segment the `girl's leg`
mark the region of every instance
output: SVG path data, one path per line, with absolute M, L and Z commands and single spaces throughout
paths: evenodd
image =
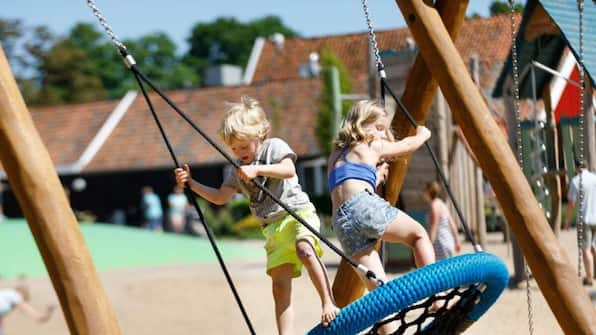
M 296 243 L 296 251 L 299 258 L 308 271 L 309 276 L 317 291 L 321 300 L 322 308 L 321 322 L 325 326 L 329 324 L 336 316 L 339 310 L 336 306 L 333 297 L 328 275 L 325 267 L 321 260 L 317 257 L 314 246 L 309 239 L 299 239 Z
M 419 267 L 435 262 L 435 256 L 432 244 L 427 233 L 422 225 L 403 212 L 400 213 L 387 227 L 382 237 L 382 241 L 405 244 L 413 248 L 416 266 Z
M 294 264 L 284 264 L 270 270 L 270 274 L 272 281 L 272 290 L 275 306 L 276 321 L 279 335 L 293 334 L 293 321 L 294 317 L 291 302 L 291 283 L 294 270 Z
M 383 265 L 380 257 L 378 253 L 373 246 L 372 247 L 352 257 L 354 261 L 365 266 L 374 273 L 375 273 L 376 277 L 384 282 L 388 281 L 387 280 Z M 388 334 L 392 334 L 398 329 L 399 325 L 397 322 L 391 322 L 379 328 L 379 333 L 383 335 Z M 369 291 L 371 291 L 377 288 L 377 284 L 364 276 L 361 272 L 358 271 L 358 274 L 365 284 Z

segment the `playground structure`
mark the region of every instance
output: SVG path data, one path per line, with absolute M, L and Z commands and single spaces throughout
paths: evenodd
M 463 19 L 467 1 L 437 1 L 435 9 L 420 1 L 406 1 L 398 3 L 421 50 L 421 58 L 416 61 L 413 72 L 427 75 L 411 75 L 404 96 L 404 102 L 418 121 L 424 121 L 426 111 L 437 85 L 441 86 L 459 124 L 493 187 L 534 274 L 562 328 L 569 334 L 590 334 L 595 332 L 596 318 L 590 301 L 584 294 L 564 251 L 560 248 L 505 139 L 494 135 L 500 133 L 451 41 Z M 1 146 L 8 149 L 0 152 L 0 158 L 22 206 L 62 305 L 71 333 L 102 334 L 119 334 L 118 326 L 100 285 L 91 261 L 50 160 L 27 114 L 26 107 L 13 80 L 6 60 L 2 57 L 0 64 L 0 126 L 4 131 L 0 141 Z M 397 162 L 392 166 L 388 199 L 395 201 L 407 167 L 407 160 Z M 349 280 L 343 272 L 338 272 L 335 283 L 345 287 L 350 296 L 360 296 L 356 283 Z M 400 136 L 410 131 L 409 126 L 396 130 Z M 440 14 L 452 21 L 441 24 Z M 345 299 L 346 294 L 337 294 L 338 300 Z M 408 125 L 395 119 L 395 124 Z M 34 157 L 36 162 L 35 167 L 31 166 Z

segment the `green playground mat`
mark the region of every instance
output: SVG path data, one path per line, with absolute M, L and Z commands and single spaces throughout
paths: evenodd
M 200 264 L 217 263 L 217 258 L 207 238 L 199 238 L 186 235 L 178 235 L 167 233 L 157 233 L 137 228 L 99 223 L 82 223 L 80 227 L 97 269 L 102 270 L 122 268 L 135 268 L 182 264 Z M 21 219 L 6 219 L 0 222 L 0 276 L 6 278 L 13 278 L 23 275 L 30 277 L 47 276 L 47 272 L 30 230 L 25 220 Z M 218 248 L 224 261 L 249 260 L 264 258 L 264 253 L 261 247 L 257 247 L 231 240 L 216 240 Z

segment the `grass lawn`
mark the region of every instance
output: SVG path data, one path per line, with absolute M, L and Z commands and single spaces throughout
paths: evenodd
M 167 233 L 156 233 L 137 228 L 98 223 L 84 223 L 80 225 L 83 235 L 92 255 L 95 266 L 99 270 L 180 264 L 196 264 L 216 263 L 217 259 L 208 239 Z M 29 277 L 47 276 L 47 272 L 30 230 L 24 219 L 9 219 L 0 222 L 0 276 L 7 278 L 13 278 L 22 275 Z M 230 240 L 216 240 L 217 246 L 225 261 L 264 258 L 263 249 Z

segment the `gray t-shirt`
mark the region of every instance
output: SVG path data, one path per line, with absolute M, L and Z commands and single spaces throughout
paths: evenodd
M 277 220 L 287 213 L 283 208 L 251 182 L 246 184 L 239 178 L 235 169 L 228 169 L 223 181 L 222 186 L 232 187 L 248 196 L 250 200 L 250 209 L 253 215 L 267 223 Z M 291 209 L 296 210 L 312 206 L 308 196 L 302 189 L 298 181 L 298 177 L 295 174 L 292 178 L 280 179 L 268 177 L 258 177 L 254 180 L 263 185 Z M 297 156 L 292 150 L 286 142 L 278 138 L 265 139 L 255 157 L 255 159 L 250 165 L 265 164 L 275 164 L 279 163 L 286 158 L 291 158 L 295 163 Z M 243 164 L 238 160 L 239 165 Z

